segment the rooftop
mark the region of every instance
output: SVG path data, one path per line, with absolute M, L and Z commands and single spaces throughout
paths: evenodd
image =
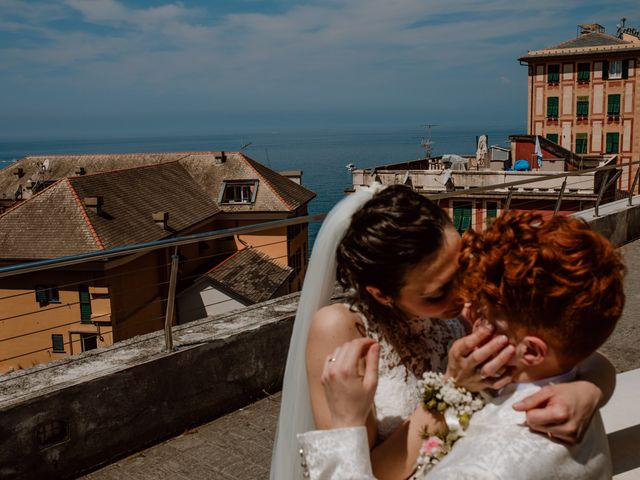
M 214 282 L 217 286 L 231 291 L 231 293 L 239 296 L 251 303 L 257 303 L 269 300 L 289 277 L 293 270 L 291 267 L 282 265 L 264 253 L 252 248 L 245 248 L 235 253 L 209 271 L 205 277 Z
M 255 202 L 251 204 L 220 204 L 221 211 L 238 212 L 291 212 L 305 204 L 316 196 L 313 192 L 266 167 L 240 152 L 170 152 L 160 153 L 100 154 L 27 156 L 0 171 L 0 200 L 11 201 L 18 198 L 27 200 L 36 185 L 36 190 L 62 178 L 116 170 L 121 170 L 148 165 L 155 165 L 170 162 L 178 162 L 214 202 L 218 202 L 223 180 L 256 180 L 260 182 Z
M 0 216 L 0 229 L 4 233 L 0 238 L 0 254 L 3 259 L 31 259 L 50 258 L 111 248 L 124 245 L 159 240 L 191 227 L 219 213 L 220 209 L 196 183 L 183 166 L 174 161 L 166 163 L 65 178 L 18 204 Z M 167 228 L 163 228 L 155 223 L 152 214 L 161 211 L 168 212 Z M 90 197 L 102 204 L 93 208 L 88 204 Z M 55 235 L 50 234 L 55 225 Z
M 533 60 L 537 58 L 600 54 L 605 53 L 610 54 L 632 52 L 636 52 L 640 51 L 640 38 L 633 35 L 625 34 L 622 38 L 599 31 L 587 31 L 584 33 L 579 34 L 576 38 L 568 40 L 547 48 L 536 50 L 529 50 L 528 53 L 519 59 L 521 61 Z

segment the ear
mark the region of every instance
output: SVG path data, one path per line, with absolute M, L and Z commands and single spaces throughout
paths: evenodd
M 539 365 L 544 361 L 547 355 L 548 349 L 546 342 L 538 337 L 532 336 L 526 336 L 521 341 L 519 346 L 522 350 L 522 355 L 520 356 L 522 363 L 528 367 Z
M 369 286 L 364 287 L 368 293 L 379 303 L 386 306 L 391 306 L 393 303 L 393 298 L 384 294 L 377 287 Z

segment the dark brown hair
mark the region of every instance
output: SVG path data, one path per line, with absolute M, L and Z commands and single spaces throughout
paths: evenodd
M 540 214 L 529 212 L 510 212 L 495 220 L 484 233 L 469 231 L 463 235 L 463 246 L 460 258 L 460 291 L 468 300 L 485 302 L 505 315 L 510 329 L 540 336 L 559 351 L 570 367 L 593 353 L 611 334 L 622 312 L 625 298 L 623 287 L 624 267 L 618 253 L 606 238 L 594 231 L 586 222 L 572 217 L 556 216 L 546 221 Z
M 395 298 L 403 286 L 409 270 L 440 249 L 443 243 L 443 232 L 447 226 L 452 226 L 451 221 L 444 211 L 430 200 L 404 185 L 395 185 L 388 187 L 377 194 L 354 214 L 350 226 L 337 251 L 337 274 L 340 285 L 351 293 L 351 304 L 362 312 L 381 333 L 388 337 L 393 335 L 395 323 L 403 315 L 397 309 L 379 304 L 366 290 L 367 286 L 377 287 L 384 295 Z

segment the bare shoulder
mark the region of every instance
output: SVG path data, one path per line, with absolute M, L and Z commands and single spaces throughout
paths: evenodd
M 315 314 L 310 327 L 309 336 L 309 340 L 321 340 L 333 344 L 337 342 L 341 344 L 353 339 L 361 337 L 362 325 L 362 322 L 359 314 L 351 310 L 347 304 L 332 304 L 322 308 Z

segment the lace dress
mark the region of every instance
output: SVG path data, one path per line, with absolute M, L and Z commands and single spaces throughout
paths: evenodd
M 418 377 L 414 371 L 408 370 L 400 360 L 400 355 L 385 339 L 370 328 L 366 318 L 361 315 L 365 328 L 366 334 L 380 343 L 381 349 L 379 367 L 379 379 L 374 401 L 376 412 L 378 436 L 379 441 L 385 439 L 411 415 L 420 401 L 420 393 L 417 386 Z M 424 354 L 421 359 L 419 371 L 430 370 L 440 372 L 445 372 L 447 364 L 447 353 L 452 343 L 466 334 L 465 324 L 458 318 L 449 320 L 431 319 L 418 319 L 412 320 L 411 330 L 424 347 Z

